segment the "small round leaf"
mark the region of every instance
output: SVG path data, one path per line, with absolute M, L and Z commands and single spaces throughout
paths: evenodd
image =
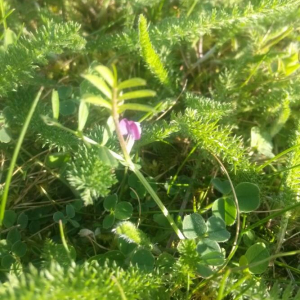
M 27 227 L 28 223 L 28 217 L 25 213 L 21 213 L 18 218 L 17 220 L 17 224 L 19 225 L 21 229 L 25 229 Z
M 214 252 L 210 252 L 200 257 L 202 262 L 203 260 L 204 264 L 214 266 L 219 266 L 223 264 L 225 260 L 224 257 L 223 253 L 222 253 L 215 251 Z
M 153 270 L 154 264 L 154 258 L 150 251 L 146 249 L 137 249 L 134 253 L 131 258 L 131 261 L 133 265 L 137 265 L 139 269 L 150 272 Z
M 15 261 L 15 258 L 12 256 L 8 254 L 8 255 L 3 256 L 1 260 L 1 263 L 2 267 L 9 269 Z
M 74 114 L 76 111 L 76 106 L 74 102 L 75 101 L 68 100 L 60 102 L 60 114 L 64 116 L 68 116 Z
M 207 231 L 207 227 L 205 221 L 201 215 L 197 213 L 193 213 L 193 214 L 185 216 L 183 222 L 183 232 L 185 236 L 189 239 L 194 239 L 194 238 L 203 236 L 206 232 Z
M 259 191 L 260 193 L 258 186 L 254 184 L 246 182 L 238 184 L 238 185 L 235 190 L 238 200 L 240 212 L 250 212 L 256 210 L 260 205 L 260 200 Z
M 216 241 L 211 240 L 207 238 L 203 238 L 205 239 L 200 240 L 197 245 L 197 251 L 200 255 L 204 255 L 211 252 L 221 252 L 221 249 L 219 245 Z
M 223 219 L 225 221 L 226 225 L 230 226 L 234 224 L 236 219 L 237 213 L 237 212 L 234 200 L 230 198 L 222 198 L 215 200 L 212 207 L 212 211 L 214 215 L 218 217 Z
M 223 242 L 227 241 L 230 237 L 230 232 L 227 231 L 225 222 L 221 218 L 214 216 L 213 216 L 208 219 L 207 224 L 208 229 L 207 231 L 209 239 L 219 242 Z
M 115 210 L 116 205 L 118 201 L 118 196 L 115 194 L 111 195 L 110 195 L 105 198 L 103 204 L 105 210 L 109 212 L 112 210 Z
M 196 268 L 197 272 L 204 278 L 206 278 L 210 277 L 213 273 L 213 272 L 210 267 L 209 267 L 205 264 L 201 263 L 197 263 Z
M 133 252 L 134 248 L 135 250 L 137 246 L 138 245 L 134 243 L 130 243 L 122 238 L 119 237 L 117 241 L 118 243 L 118 247 L 121 252 L 125 255 L 127 256 L 128 255 Z
M 102 224 L 104 229 L 108 229 L 112 227 L 115 221 L 115 216 L 112 214 L 108 215 L 107 214 L 103 220 L 103 223 Z
M 249 247 L 254 244 L 255 238 L 255 232 L 251 230 L 248 231 L 243 234 L 243 241 L 246 246 Z
M 13 244 L 12 248 L 12 252 L 14 252 L 17 256 L 21 257 L 25 255 L 27 250 L 27 248 L 26 244 L 20 241 L 17 241 L 17 242 Z
M 62 212 L 58 211 L 59 212 L 55 212 L 53 215 L 53 218 L 56 223 L 57 221 L 57 223 L 61 220 L 64 225 L 66 222 L 66 220 L 64 214 Z
M 4 215 L 3 224 L 6 228 L 12 227 L 13 226 L 15 222 L 17 217 L 16 213 L 12 210 L 6 210 Z
M 261 243 L 257 243 L 249 247 L 249 248 L 246 253 L 245 256 L 247 259 L 249 265 L 260 262 L 261 261 L 270 257 L 269 252 L 266 248 L 265 244 Z M 249 268 L 250 272 L 254 274 L 259 274 L 263 273 L 267 269 L 269 262 L 268 260 L 261 263 L 257 265 L 251 266 L 249 266 Z
M 120 202 L 116 205 L 115 212 L 115 217 L 120 220 L 124 220 L 129 219 L 132 215 L 133 211 L 133 207 L 132 207 L 131 203 L 123 201 L 124 202 Z
M 16 228 L 12 228 L 8 233 L 7 238 L 7 242 L 8 244 L 13 245 L 13 244 L 21 239 L 21 235 L 18 229 Z
M 67 204 L 66 209 L 66 213 L 69 219 L 70 218 L 74 218 L 75 214 L 75 210 L 72 204 Z
M 230 184 L 228 180 L 222 181 L 221 179 L 217 178 L 213 178 L 211 181 L 212 184 L 216 190 L 217 190 L 224 195 L 225 194 L 227 194 L 231 192 L 231 188 Z

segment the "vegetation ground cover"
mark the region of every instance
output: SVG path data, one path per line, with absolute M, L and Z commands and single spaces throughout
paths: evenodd
M 123 299 L 300 299 L 299 200 L 300 193 L 299 52 L 300 0 L 228 0 L 224 1 L 172 0 L 114 0 L 0 0 L 1 23 L 0 78 L 1 115 L 0 128 L 1 169 L 0 174 L 0 295 L 1 299 Z

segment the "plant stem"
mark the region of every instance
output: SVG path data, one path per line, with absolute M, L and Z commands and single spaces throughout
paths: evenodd
M 70 251 L 67 244 L 64 233 L 62 221 L 60 219 L 59 222 L 59 226 L 60 234 L 62 242 L 63 245 L 66 251 L 66 252 L 70 254 Z
M 121 132 L 119 125 L 118 103 L 117 94 L 117 90 L 114 86 L 112 93 L 112 115 L 115 127 L 116 132 L 125 160 L 129 167 L 136 175 L 145 188 L 149 193 L 156 203 L 164 215 L 167 219 L 177 235 L 181 239 L 186 239 L 182 233 L 175 223 L 172 217 L 169 213 L 167 209 L 157 195 L 151 186 L 143 175 L 135 166 L 131 159 L 127 150 L 125 141 Z
M 36 107 L 41 96 L 42 90 L 43 92 L 43 86 L 39 91 L 37 95 L 32 104 L 23 126 L 17 143 L 11 160 L 6 179 L 3 193 L 2 198 L 0 210 L 0 226 L 2 226 L 3 221 L 8 197 L 9 189 L 13 173 L 13 172 L 17 159 L 19 153 L 26 133 L 30 122 L 34 113 Z

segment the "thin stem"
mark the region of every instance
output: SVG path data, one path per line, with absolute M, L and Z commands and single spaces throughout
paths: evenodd
M 36 97 L 33 102 L 24 124 L 22 128 L 21 132 L 12 157 L 8 171 L 7 177 L 6 178 L 5 185 L 2 197 L 1 205 L 0 210 L 0 226 L 2 226 L 3 221 L 8 197 L 9 189 L 15 165 L 16 165 L 17 158 L 19 153 L 26 133 L 33 115 L 36 107 L 41 96 L 43 90 L 43 86 L 39 91 Z
M 70 253 L 70 251 L 67 244 L 64 233 L 62 221 L 60 219 L 59 221 L 59 226 L 60 234 L 62 242 L 63 245 L 67 253 Z

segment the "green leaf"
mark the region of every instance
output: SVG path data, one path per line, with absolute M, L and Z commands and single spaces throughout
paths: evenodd
M 117 203 L 118 202 L 118 198 L 117 194 L 112 194 L 114 195 L 110 195 L 106 197 L 105 198 L 103 204 L 105 210 L 109 212 L 112 210 L 114 211 Z
M 220 218 L 215 216 L 211 216 L 207 221 L 207 225 L 208 231 L 207 229 L 208 238 L 215 241 L 219 242 L 223 242 L 227 241 L 230 237 L 230 232 L 227 231 L 225 222 Z
M 1 263 L 2 267 L 9 269 L 15 261 L 15 258 L 12 256 L 8 254 L 8 255 L 3 256 L 1 260 Z
M 59 168 L 63 166 L 64 164 L 70 160 L 70 154 L 68 153 L 58 152 L 60 153 L 54 153 L 47 155 L 46 160 L 46 165 L 50 168 Z
M 20 241 L 17 241 L 17 242 L 13 244 L 12 248 L 12 252 L 19 257 L 23 257 L 25 255 L 27 251 L 27 247 L 25 243 Z
M 121 113 L 125 111 L 126 110 L 140 111 L 149 112 L 156 112 L 156 110 L 152 107 L 148 105 L 139 104 L 135 103 L 131 103 L 129 104 L 125 104 L 118 106 L 118 112 Z
M 247 259 L 249 265 L 253 263 L 256 263 L 262 260 L 269 258 L 269 252 L 266 248 L 265 244 L 261 243 L 257 243 L 249 247 L 249 248 L 246 253 L 245 256 Z M 255 266 L 249 266 L 249 269 L 251 273 L 256 274 L 260 274 L 264 272 L 265 272 L 268 267 L 269 261 L 267 261 Z
M 128 219 L 132 216 L 133 210 L 132 204 L 128 202 L 124 201 L 117 203 L 116 207 L 115 208 L 115 217 L 120 220 L 124 220 Z
M 156 92 L 152 90 L 137 90 L 139 91 L 134 91 L 126 93 L 118 97 L 118 101 L 120 101 L 134 99 L 148 97 L 152 97 L 156 96 Z
M 246 246 L 249 247 L 254 244 L 255 238 L 255 232 L 251 230 L 244 232 L 242 239 L 243 237 L 243 241 Z
M 82 99 L 86 102 L 99 106 L 107 108 L 111 110 L 112 108 L 111 104 L 106 100 L 98 96 L 87 96 L 83 97 L 84 98 Z
M 216 251 L 211 251 L 213 252 L 205 253 L 207 254 L 201 256 L 201 261 L 202 261 L 207 265 L 216 266 L 218 266 L 222 265 L 225 261 L 225 259 L 223 253 Z
M 25 213 L 21 213 L 18 218 L 17 220 L 17 224 L 19 225 L 21 229 L 25 229 L 27 227 L 28 223 L 28 217 Z
M 131 258 L 131 261 L 133 265 L 137 265 L 138 268 L 144 271 L 150 272 L 153 270 L 154 266 L 154 258 L 150 251 L 146 249 L 137 249 L 133 254 Z
M 207 278 L 211 276 L 212 274 L 213 276 L 213 272 L 210 267 L 209 267 L 205 264 L 201 263 L 197 263 L 196 265 L 196 269 L 199 274 L 204 278 Z
M 108 229 L 112 227 L 114 225 L 115 221 L 115 215 L 113 214 L 108 214 L 110 215 L 106 215 L 103 220 L 102 225 L 104 229 Z
M 205 255 L 211 252 L 221 252 L 221 249 L 218 243 L 215 241 L 208 238 L 204 238 L 199 241 L 197 245 L 197 252 L 201 255 Z
M 144 86 L 146 85 L 146 81 L 144 79 L 138 78 L 132 78 L 127 80 L 126 80 L 120 83 L 117 88 L 120 90 L 128 88 L 136 87 L 140 86 Z
M 105 146 L 107 142 L 113 135 L 113 133 L 115 129 L 114 121 L 112 116 L 110 116 L 107 120 L 106 124 L 105 125 L 104 131 L 103 133 L 102 146 Z
M 274 155 L 272 151 L 273 148 L 272 139 L 269 133 L 260 129 L 260 128 L 255 126 L 251 128 L 251 147 L 255 149 L 260 153 L 264 155 L 268 158 L 270 158 L 274 157 Z
M 172 273 L 174 266 L 176 262 L 176 260 L 171 254 L 164 252 L 157 258 L 157 264 L 156 262 L 157 267 L 165 273 Z
M 88 118 L 89 113 L 89 109 L 87 103 L 85 101 L 81 101 L 79 106 L 78 115 L 78 131 L 82 131 L 84 128 Z
M 74 218 L 75 216 L 75 210 L 72 204 L 67 204 L 66 207 L 66 213 L 69 219 L 70 218 Z
M 217 190 L 224 195 L 225 194 L 227 194 L 231 192 L 231 188 L 230 183 L 228 180 L 222 181 L 221 179 L 217 178 L 213 178 L 211 181 L 212 184 L 216 190 Z
M 7 243 L 10 245 L 12 245 L 18 241 L 21 240 L 21 235 L 18 229 L 17 228 L 13 228 L 8 232 L 7 239 Z
M 17 218 L 17 217 L 16 213 L 12 210 L 6 210 L 4 215 L 3 224 L 6 228 L 12 227 L 14 225 Z
M 234 224 L 236 219 L 237 213 L 237 212 L 234 200 L 230 198 L 221 198 L 216 200 L 215 200 L 212 207 L 212 211 L 215 216 L 221 218 L 225 221 L 226 225 L 230 226 Z
M 6 128 L 4 127 L 3 126 L 0 130 L 0 142 L 5 143 L 9 143 L 11 141 L 11 137 L 10 136 L 7 132 Z
M 260 192 L 258 186 L 254 184 L 246 182 L 237 185 L 235 189 L 238 200 L 240 212 L 250 212 L 256 210 L 260 205 L 260 198 L 259 194 Z
M 103 146 L 98 149 L 99 157 L 106 165 L 113 167 L 111 168 L 116 168 L 118 166 L 118 162 L 116 158 L 112 155 L 108 148 L 104 146 Z
M 114 85 L 115 79 L 113 74 L 111 70 L 107 67 L 103 65 L 100 65 L 94 68 L 102 77 L 112 88 Z
M 130 243 L 122 238 L 119 237 L 117 241 L 119 250 L 125 255 L 127 256 L 131 253 L 137 248 L 137 244 L 133 243 Z
M 52 108 L 53 118 L 57 120 L 59 117 L 60 104 L 59 101 L 59 95 L 57 91 L 55 90 L 53 90 L 52 93 L 51 101 L 52 103 Z
M 74 102 L 75 101 L 68 100 L 60 102 L 60 113 L 64 116 L 68 116 L 74 114 L 76 111 L 76 106 Z
M 109 251 L 104 254 L 100 254 L 92 257 L 88 260 L 91 261 L 95 260 L 102 266 L 109 267 L 113 267 L 116 265 L 120 267 L 124 267 L 125 261 L 125 256 L 120 251 L 116 250 L 111 250 L 113 251 Z
M 104 80 L 97 76 L 88 74 L 89 75 L 86 75 L 82 76 L 86 79 L 91 83 L 98 89 L 109 99 L 113 98 L 112 97 L 112 93 L 111 90 L 107 85 Z
M 63 224 L 66 224 L 67 220 L 65 218 L 64 214 L 62 212 L 58 211 L 59 212 L 55 212 L 53 215 L 53 220 L 58 223 L 60 220 L 61 220 Z
M 76 220 L 70 219 L 69 218 L 68 223 L 69 221 L 74 228 L 79 228 L 80 226 L 80 225 Z
M 194 238 L 203 236 L 206 232 L 207 231 L 207 227 L 205 221 L 201 215 L 197 213 L 193 213 L 193 214 L 185 216 L 183 222 L 183 232 L 185 236 L 189 239 L 194 239 Z

